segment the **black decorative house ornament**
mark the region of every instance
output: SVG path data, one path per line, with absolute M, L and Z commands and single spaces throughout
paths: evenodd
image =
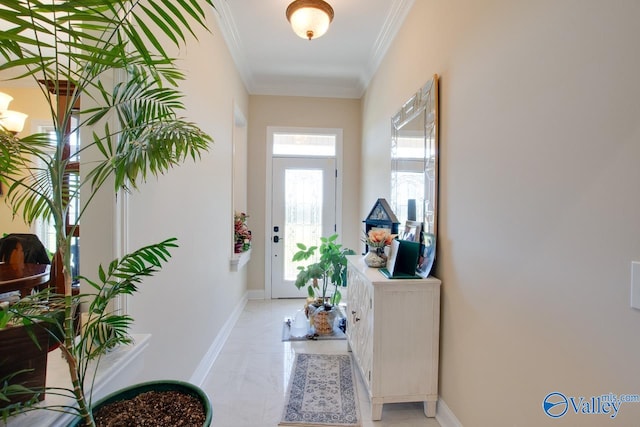
M 391 234 L 398 234 L 399 225 L 400 223 L 385 198 L 379 198 L 374 205 L 367 217 L 363 222 L 365 223 L 365 235 L 372 229 L 377 228 L 384 228 L 389 229 Z M 368 250 L 367 246 L 366 250 Z

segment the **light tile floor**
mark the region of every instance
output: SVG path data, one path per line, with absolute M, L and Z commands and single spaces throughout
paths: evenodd
M 303 304 L 302 300 L 263 300 L 249 301 L 217 359 L 209 376 L 203 385 L 203 389 L 209 394 L 213 405 L 213 427 L 276 427 L 281 418 L 287 386 L 294 356 L 297 352 L 316 353 L 347 353 L 346 340 L 334 340 L 291 342 L 281 342 L 282 326 L 285 317 L 293 317 Z M 424 417 L 422 403 L 384 404 L 382 421 L 371 421 L 371 407 L 361 379 L 357 372 L 359 403 L 363 427 L 440 427 L 435 419 Z

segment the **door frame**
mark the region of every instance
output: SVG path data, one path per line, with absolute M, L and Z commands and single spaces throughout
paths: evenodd
M 268 126 L 266 132 L 266 157 L 265 196 L 265 228 L 264 243 L 265 247 L 264 290 L 264 299 L 272 299 L 271 267 L 272 257 L 271 243 L 273 235 L 272 224 L 272 169 L 273 147 L 273 133 L 280 133 L 327 134 L 332 134 L 336 136 L 336 156 L 335 160 L 336 168 L 336 193 L 335 191 L 336 202 L 335 211 L 336 231 L 340 236 L 342 232 L 342 219 L 343 149 L 343 130 L 339 128 L 284 127 L 285 126 Z

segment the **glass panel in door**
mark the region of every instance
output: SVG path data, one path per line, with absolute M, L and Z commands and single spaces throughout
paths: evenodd
M 272 298 L 306 297 L 306 286 L 299 291 L 294 284 L 301 263 L 294 263 L 290 260 L 298 250 L 297 243 L 304 243 L 307 247 L 320 245 L 320 237 L 332 235 L 335 229 L 335 158 L 273 158 L 273 165 L 272 250 Z

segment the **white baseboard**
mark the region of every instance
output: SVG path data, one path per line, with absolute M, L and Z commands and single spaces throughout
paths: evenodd
M 248 293 L 248 299 L 251 300 L 264 300 L 265 298 L 265 291 L 263 290 L 249 290 Z
M 248 291 L 241 299 L 236 307 L 232 312 L 211 345 L 207 352 L 190 378 L 189 382 L 201 387 L 210 372 L 217 357 L 220 353 L 233 328 L 243 311 L 248 299 Z
M 463 427 L 459 420 L 455 416 L 451 410 L 440 397 L 437 403 L 436 418 L 441 427 Z

